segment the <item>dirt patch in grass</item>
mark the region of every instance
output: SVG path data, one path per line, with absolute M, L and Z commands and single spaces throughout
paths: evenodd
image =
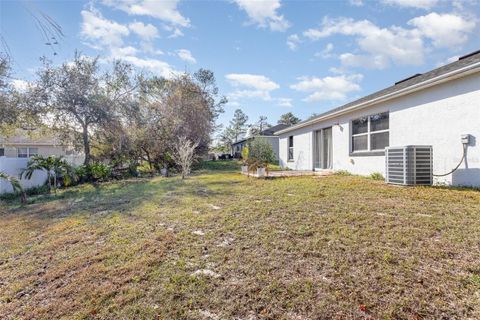
M 365 178 L 351 176 L 301 177 L 270 180 L 251 179 L 224 169 L 207 168 L 186 181 L 175 178 L 156 178 L 74 188 L 55 197 L 40 198 L 33 205 L 1 204 L 0 217 L 0 318 L 11 319 L 126 319 L 428 319 L 480 319 L 480 191 L 437 188 L 396 188 Z

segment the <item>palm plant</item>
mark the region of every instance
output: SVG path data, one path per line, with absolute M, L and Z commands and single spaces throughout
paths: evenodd
M 64 185 L 69 185 L 72 181 L 76 179 L 75 171 L 71 165 L 64 159 L 60 156 L 34 156 L 28 163 L 26 169 L 22 173 L 27 179 L 31 179 L 34 172 L 38 170 L 46 172 L 47 176 L 47 181 L 50 192 L 53 187 L 55 194 L 57 187 L 57 182 L 59 178 L 63 178 Z
M 14 192 L 16 192 L 20 193 L 21 197 L 21 202 L 24 203 L 27 201 L 26 194 L 19 181 L 19 180 L 6 174 L 6 173 L 0 171 L 0 179 L 3 179 L 9 182 L 12 186 Z

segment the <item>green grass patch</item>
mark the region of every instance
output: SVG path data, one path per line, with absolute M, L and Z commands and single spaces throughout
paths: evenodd
M 205 319 L 209 318 L 230 319 L 480 319 L 479 289 L 480 233 L 480 192 L 475 190 L 426 187 L 396 188 L 364 177 L 343 175 L 298 177 L 267 180 L 250 178 L 239 173 L 240 162 L 235 161 L 207 161 L 188 179 L 156 177 L 124 180 L 93 185 L 87 184 L 60 191 L 57 196 L 38 196 L 33 204 L 22 206 L 15 202 L 1 202 L 0 212 L 0 319 Z

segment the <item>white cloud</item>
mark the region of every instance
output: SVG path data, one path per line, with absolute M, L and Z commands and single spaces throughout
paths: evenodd
M 242 0 L 235 0 L 238 6 L 246 12 L 249 17 L 251 22 L 263 28 L 267 27 L 274 31 L 284 31 L 290 27 L 290 23 L 285 19 L 283 15 L 279 15 L 277 11 L 281 6 L 280 0 L 266 0 L 262 1 Z
M 458 60 L 459 58 L 459 56 L 457 55 L 450 57 L 446 59 L 443 61 L 438 62 L 436 65 L 436 67 L 440 67 L 445 65 L 448 64 L 449 64 Z
M 334 46 L 332 43 L 328 43 L 324 49 L 321 52 L 317 52 L 313 55 L 316 57 L 326 58 L 330 58 L 333 56 L 332 52 L 334 48 Z
M 408 24 L 417 27 L 420 33 L 424 36 L 431 39 L 435 47 L 451 47 L 460 45 L 464 43 L 468 40 L 468 34 L 472 32 L 476 24 L 474 20 L 472 19 L 467 20 L 460 16 L 453 14 L 440 14 L 433 12 L 427 15 L 414 18 L 409 21 Z
M 141 38 L 145 41 L 151 41 L 159 36 L 159 33 L 157 28 L 151 24 L 145 24 L 141 22 L 134 22 L 129 24 L 129 29 L 135 33 Z
M 81 26 L 81 36 L 92 43 L 89 44 L 93 47 L 105 46 L 110 47 L 123 45 L 123 37 L 129 35 L 129 29 L 125 26 L 114 21 L 106 19 L 97 11 L 92 11 L 82 10 L 81 13 L 83 20 Z
M 162 1 L 154 0 L 103 0 L 103 3 L 108 6 L 121 10 L 131 15 L 140 15 L 149 16 L 163 21 L 164 22 L 175 26 L 186 27 L 190 27 L 190 20 L 186 18 L 179 12 L 177 7 L 179 0 L 160 0 Z
M 174 38 L 181 37 L 185 34 L 178 28 L 174 28 L 172 34 L 169 35 L 168 38 Z
M 396 26 L 380 27 L 368 20 L 358 20 L 342 17 L 334 19 L 328 17 L 324 18 L 320 27 L 308 29 L 302 33 L 304 37 L 313 41 L 324 39 L 337 34 L 354 38 L 358 46 L 354 51 L 341 54 L 339 58 L 343 67 L 360 67 L 382 69 L 392 64 L 401 65 L 422 65 L 426 54 L 431 46 L 449 48 L 455 48 L 465 43 L 476 28 L 477 18 L 473 17 L 467 18 L 455 13 L 440 14 L 433 12 L 426 15 L 413 18 L 407 22 L 408 28 Z M 322 52 L 315 55 L 322 56 Z
M 281 87 L 278 84 L 271 80 L 267 77 L 262 75 L 246 74 L 227 74 L 226 78 L 230 83 L 233 86 L 237 88 L 243 88 L 236 90 L 229 95 L 232 99 L 247 98 L 260 98 L 264 100 L 271 100 L 270 92 Z
M 410 7 L 422 9 L 429 9 L 435 6 L 438 2 L 438 0 L 383 0 L 384 3 L 390 5 L 394 5 L 402 7 Z
M 121 59 L 129 63 L 138 68 L 150 71 L 151 72 L 158 76 L 161 76 L 166 78 L 170 78 L 180 72 L 174 69 L 167 63 L 156 59 L 146 58 L 141 58 L 134 56 L 125 56 Z
M 304 36 L 312 40 L 317 40 L 337 34 L 356 37 L 356 40 L 359 47 L 370 56 L 374 56 L 377 61 L 382 61 L 381 67 L 385 67 L 383 62 L 387 61 L 402 65 L 418 65 L 424 62 L 424 51 L 423 40 L 419 31 L 414 29 L 410 30 L 395 26 L 387 28 L 381 28 L 367 20 L 361 20 L 357 21 L 351 18 L 341 18 L 335 19 L 325 18 L 320 29 L 310 29 L 304 32 Z
M 350 53 L 345 53 L 340 55 L 340 61 L 343 66 L 352 67 L 362 67 L 372 69 L 383 69 L 387 67 L 389 63 L 388 58 L 383 55 L 371 55 L 373 56 L 365 55 L 357 55 Z
M 363 76 L 359 74 L 353 74 L 351 75 L 329 76 L 323 78 L 311 77 L 302 77 L 298 78 L 299 82 L 289 87 L 292 89 L 302 92 L 311 93 L 303 100 L 307 102 L 312 102 L 326 100 L 342 100 L 346 99 L 347 95 L 352 92 L 360 91 L 361 89 L 358 82 L 362 80 Z
M 277 105 L 283 107 L 293 107 L 292 102 L 291 104 L 292 100 L 293 99 L 287 98 L 278 98 L 277 101 Z
M 279 85 L 271 80 L 267 77 L 263 75 L 245 74 L 227 74 L 226 77 L 231 83 L 234 86 L 243 86 L 267 91 L 271 91 L 279 88 Z
M 364 5 L 363 1 L 361 0 L 349 0 L 350 5 L 359 7 Z
M 290 50 L 295 51 L 298 47 L 298 45 L 301 41 L 299 36 L 297 35 L 299 34 L 293 34 L 287 37 L 287 46 L 288 46 Z
M 130 56 L 135 55 L 138 53 L 138 49 L 135 48 L 131 46 L 126 46 L 128 47 L 121 47 L 115 48 L 117 47 L 111 48 L 111 56 L 116 59 L 120 59 L 125 56 Z
M 151 40 L 158 36 L 158 31 L 152 24 L 144 24 L 140 22 L 133 22 L 127 26 L 105 18 L 97 11 L 92 8 L 90 11 L 84 10 L 81 12 L 83 20 L 81 27 L 81 34 L 83 38 L 89 41 L 89 45 L 98 50 L 102 50 L 105 54 L 101 61 L 105 63 L 109 63 L 115 59 L 121 60 L 131 64 L 137 68 L 149 71 L 159 76 L 170 78 L 179 72 L 166 62 L 154 58 L 140 57 L 140 53 L 150 53 L 156 55 L 162 55 L 162 51 L 154 49 Z M 142 50 L 132 46 L 124 45 L 124 39 L 130 34 L 130 30 L 140 36 L 144 41 L 142 44 Z
M 193 56 L 189 50 L 185 49 L 181 49 L 176 51 L 179 58 L 186 62 L 194 64 L 197 62 L 195 58 Z
M 28 82 L 24 80 L 16 79 L 11 81 L 11 84 L 14 89 L 20 92 L 24 92 L 28 89 L 30 85 L 29 82 Z

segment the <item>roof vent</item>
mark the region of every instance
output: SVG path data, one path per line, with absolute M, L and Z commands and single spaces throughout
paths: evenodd
M 470 57 L 479 53 L 480 53 L 480 50 L 476 50 L 478 51 L 475 51 L 460 57 L 459 58 L 458 60 L 462 60 L 466 58 Z
M 423 74 L 420 73 L 418 73 L 414 75 L 409 77 L 396 82 L 395 81 L 395 85 L 397 85 L 404 82 L 419 76 Z

